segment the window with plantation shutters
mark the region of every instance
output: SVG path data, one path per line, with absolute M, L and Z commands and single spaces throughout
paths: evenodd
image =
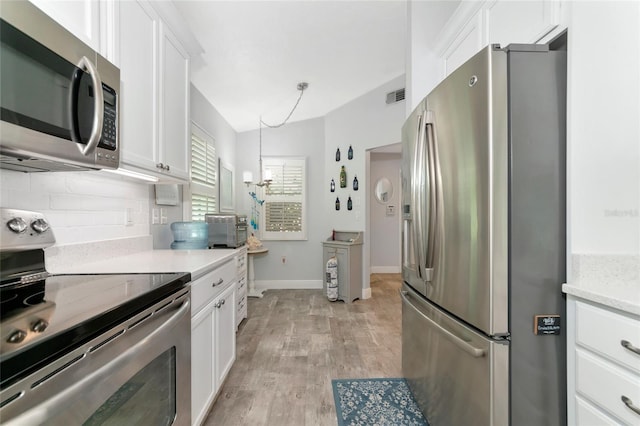
M 191 144 L 191 182 L 190 186 L 191 194 L 191 220 L 196 221 L 204 221 L 204 215 L 207 213 L 217 213 L 217 161 L 214 143 L 214 139 L 203 130 L 196 125 L 192 123 Z
M 262 225 L 262 238 L 266 240 L 297 240 L 306 239 L 306 225 L 305 221 L 306 213 L 305 207 L 306 195 L 306 160 L 302 158 L 283 158 L 263 157 L 263 171 L 265 175 L 270 172 L 272 179 L 271 185 L 264 187 L 264 202 L 262 206 L 263 210 L 261 217 Z

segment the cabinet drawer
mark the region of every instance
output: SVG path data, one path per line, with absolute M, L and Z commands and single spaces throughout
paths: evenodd
M 621 314 L 615 313 L 581 302 L 576 302 L 576 339 L 577 343 L 601 354 L 640 374 L 640 355 L 624 347 L 621 342 L 625 341 L 637 348 L 640 348 L 640 320 Z
M 246 270 L 246 262 L 247 254 L 243 252 L 237 255 L 236 260 L 237 270 L 239 274 L 240 274 Z
M 640 415 L 635 413 L 623 403 L 620 397 L 625 396 L 631 400 L 635 406 L 640 406 L 640 376 L 623 369 L 584 350 L 576 349 L 576 391 L 592 401 L 614 416 L 630 424 L 638 424 L 640 420 Z
M 192 315 L 196 313 L 209 301 L 215 297 L 230 283 L 234 280 L 236 271 L 235 264 L 231 259 L 192 283 L 192 290 L 191 294 L 192 306 Z
M 246 292 L 246 281 L 247 281 L 245 276 L 241 276 L 238 280 L 237 288 L 239 292 Z
M 620 424 L 603 413 L 598 409 L 580 397 L 576 397 L 576 425 L 586 425 L 615 426 Z

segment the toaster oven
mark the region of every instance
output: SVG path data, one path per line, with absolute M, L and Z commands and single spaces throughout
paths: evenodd
M 236 248 L 246 244 L 247 238 L 247 219 L 246 215 L 227 214 L 205 214 L 205 222 L 208 224 L 209 230 L 208 244 L 209 248 Z

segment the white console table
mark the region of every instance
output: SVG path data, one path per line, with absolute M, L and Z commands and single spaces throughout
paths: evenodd
M 255 274 L 254 263 L 253 259 L 255 255 L 263 254 L 268 252 L 267 248 L 262 247 L 257 249 L 252 250 L 248 250 L 248 254 L 249 260 L 248 268 L 249 284 L 247 296 L 252 297 L 262 298 L 264 290 L 257 290 L 255 287 Z

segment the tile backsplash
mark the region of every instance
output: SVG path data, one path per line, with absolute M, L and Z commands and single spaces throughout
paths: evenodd
M 68 172 L 24 173 L 0 169 L 0 207 L 37 211 L 43 213 L 50 223 L 56 238 L 56 245 L 107 240 L 127 237 L 146 236 L 150 234 L 149 215 L 149 185 L 118 176 L 96 171 Z

